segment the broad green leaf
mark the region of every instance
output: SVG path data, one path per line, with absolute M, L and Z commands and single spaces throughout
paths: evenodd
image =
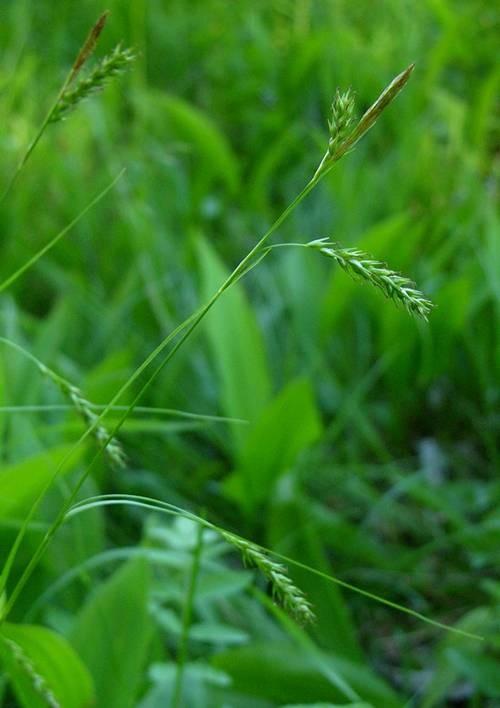
M 227 489 L 250 509 L 268 498 L 279 477 L 290 469 L 297 459 L 298 455 L 321 435 L 321 423 L 311 387 L 306 379 L 297 379 L 288 384 L 278 396 L 268 405 L 251 431 L 243 449 L 239 468 L 228 480 Z
M 178 135 L 192 144 L 195 157 L 199 160 L 208 171 L 224 180 L 228 188 L 234 191 L 238 185 L 239 177 L 239 169 L 238 164 L 225 137 L 209 117 L 193 105 L 175 96 L 166 94 L 163 98 L 163 105 L 170 119 L 172 126 Z
M 226 703 L 212 700 L 212 692 L 214 688 L 219 688 L 225 698 L 227 689 L 231 682 L 227 675 L 202 661 L 189 662 L 185 665 L 181 705 L 191 708 L 205 708 L 209 706 L 222 705 Z M 174 662 L 166 664 L 153 664 L 148 672 L 153 683 L 153 687 L 139 704 L 139 708 L 165 708 L 172 705 L 172 701 L 177 673 L 177 666 Z
M 271 701 L 283 703 L 337 701 L 352 702 L 321 672 L 315 664 L 313 657 L 304 656 L 302 650 L 291 645 L 282 643 L 258 644 L 230 650 L 217 655 L 213 660 L 214 666 L 230 675 L 233 680 L 233 688 L 256 698 L 266 698 Z M 360 702 L 365 701 L 384 708 L 403 708 L 404 703 L 379 679 L 362 663 L 351 662 L 345 659 L 325 654 L 323 656 L 332 663 L 336 671 L 359 696 Z
M 211 348 L 221 387 L 221 399 L 225 415 L 246 419 L 252 422 L 257 419 L 270 397 L 271 389 L 263 339 L 254 314 L 248 302 L 241 283 L 232 286 L 222 296 L 205 319 L 205 328 Z M 211 246 L 204 238 L 200 237 L 197 244 L 200 270 L 202 279 L 202 300 L 208 300 L 228 276 L 228 272 Z M 231 431 L 239 448 L 247 434 L 243 426 L 233 426 Z
M 0 517 L 7 518 L 22 516 L 29 508 L 51 479 L 63 458 L 73 449 L 71 445 L 59 446 L 16 463 L 0 467 Z M 63 466 L 65 474 L 76 465 L 83 452 L 83 446 L 80 447 L 72 454 L 68 465 Z
M 83 564 L 102 553 L 106 546 L 103 508 L 95 508 L 73 517 L 64 524 L 58 531 L 47 550 L 46 565 L 50 570 L 51 576 L 59 580 L 69 572 L 74 572 Z M 78 607 L 81 603 L 81 583 L 72 583 L 64 588 L 64 599 L 66 603 L 76 602 L 72 607 Z M 99 490 L 91 476 L 83 484 L 80 493 L 81 497 L 89 497 L 98 494 Z M 85 571 L 80 570 L 80 578 L 85 577 Z
M 227 570 L 222 570 L 215 573 L 205 573 L 199 580 L 197 587 L 197 597 L 199 601 L 226 598 L 243 592 L 252 582 L 254 578 L 254 572 L 241 570 L 237 571 Z
M 482 693 L 497 698 L 500 694 L 500 687 L 497 652 L 500 647 L 500 613 L 497 607 L 478 607 L 465 615 L 456 625 L 459 629 L 484 636 L 488 641 L 482 642 L 455 635 L 445 635 L 437 649 L 434 673 L 423 697 L 422 708 L 433 708 L 442 705 L 448 693 L 457 682 L 465 678 L 479 688 Z
M 241 644 L 248 640 L 248 634 L 241 630 L 228 625 L 217 622 L 210 622 L 206 621 L 192 624 L 189 630 L 189 639 L 198 642 L 204 642 L 212 644 L 219 644 L 236 645 Z M 179 616 L 170 609 L 160 607 L 154 609 L 154 616 L 156 620 L 169 637 L 179 637 L 183 630 L 182 624 Z
M 288 704 L 281 708 L 373 708 L 375 707 L 371 704 L 363 702 L 335 704 L 331 703 L 320 703 Z
M 61 636 L 43 627 L 32 625 L 19 625 L 3 623 L 0 634 L 0 655 L 3 667 L 10 679 L 21 708 L 89 708 L 94 705 L 94 691 L 92 679 L 88 670 L 71 645 Z
M 114 395 L 123 382 L 130 374 L 130 362 L 131 358 L 130 351 L 126 349 L 122 349 L 114 351 L 110 354 L 89 372 L 82 383 L 82 388 L 90 401 L 99 404 L 106 404 Z M 129 403 L 132 397 L 132 393 L 128 391 L 120 398 L 120 405 L 124 405 Z
M 452 649 L 447 650 L 447 658 L 451 665 L 463 676 L 474 684 L 484 694 L 491 697 L 500 698 L 500 681 L 499 660 L 497 656 L 480 655 L 471 651 Z
M 202 642 L 206 642 L 214 644 L 220 643 L 223 644 L 241 644 L 248 640 L 248 634 L 236 628 L 220 623 L 205 622 L 194 624 L 190 627 L 189 634 L 190 639 Z
M 456 347 L 456 339 L 465 329 L 471 317 L 471 304 L 473 300 L 474 284 L 474 277 L 471 270 L 466 274 L 449 282 L 437 293 L 435 298 L 437 307 L 430 321 L 433 343 L 432 351 L 427 358 L 427 363 L 426 379 L 433 381 L 432 377 L 436 377 L 440 371 L 449 372 L 450 364 L 453 360 Z
M 74 318 L 74 303 L 71 301 L 70 296 L 66 295 L 56 302 L 53 308 L 47 315 L 44 320 L 44 327 L 40 329 L 38 334 L 32 345 L 28 347 L 37 357 L 40 361 L 49 363 L 55 360 L 64 345 L 64 341 L 68 331 Z M 31 365 L 36 385 L 35 391 L 31 393 L 30 400 L 35 401 L 37 392 L 43 385 L 45 380 L 43 375 L 36 368 Z
M 96 708 L 131 708 L 136 705 L 136 695 L 142 676 L 152 633 L 152 628 L 148 613 L 149 565 L 142 559 L 136 559 L 125 564 L 97 589 L 80 612 L 70 635 L 71 641 L 88 666 L 94 678 L 97 698 Z

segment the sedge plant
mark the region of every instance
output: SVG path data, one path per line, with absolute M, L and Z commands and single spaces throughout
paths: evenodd
M 215 526 L 204 519 L 164 502 L 125 495 L 93 498 L 77 502 L 78 495 L 85 481 L 104 452 L 115 462 L 125 463 L 124 453 L 116 440 L 120 428 L 137 407 L 142 396 L 203 320 L 224 293 L 277 247 L 307 247 L 329 258 L 350 275 L 375 287 L 395 303 L 403 306 L 411 315 L 426 320 L 433 307 L 432 302 L 408 279 L 363 251 L 343 247 L 328 237 L 299 244 L 269 244 L 271 237 L 328 173 L 348 154 L 375 123 L 408 82 L 414 67 L 410 65 L 393 79 L 359 120 L 355 120 L 355 102 L 353 93 L 337 91 L 332 103 L 327 148 L 313 175 L 303 188 L 238 264 L 209 300 L 167 335 L 137 368 L 102 410 L 96 410 L 77 388 L 44 365 L 37 362 L 40 371 L 57 385 L 84 419 L 88 427 L 54 471 L 51 478 L 31 507 L 6 558 L 0 578 L 0 594 L 6 593 L 13 564 L 30 523 L 47 491 L 59 478 L 77 447 L 92 434 L 99 446 L 87 467 L 76 481 L 53 521 L 49 526 L 17 581 L 9 591 L 3 604 L 0 621 L 5 620 L 58 529 L 70 516 L 98 505 L 112 503 L 132 504 L 148 508 L 161 508 L 168 513 L 183 515 L 215 530 L 240 553 L 245 562 L 257 568 L 269 583 L 274 598 L 291 615 L 302 624 L 314 620 L 313 609 L 305 596 L 289 577 L 286 566 L 277 560 L 279 555 L 229 531 Z M 64 118 L 86 98 L 102 88 L 107 81 L 125 69 L 133 59 L 132 52 L 118 47 L 84 78 L 76 81 L 77 76 L 93 51 L 106 19 L 106 13 L 97 22 L 79 53 L 57 98 L 5 190 L 4 197 L 11 189 L 47 126 Z M 444 626 L 395 603 L 328 576 L 331 581 L 402 611 L 407 612 L 440 627 Z M 141 384 L 131 403 L 125 406 L 117 405 L 123 394 L 140 380 Z M 110 411 L 121 412 L 119 419 L 108 431 L 103 422 Z M 18 278 L 41 257 L 42 253 L 27 263 Z M 286 563 L 305 568 L 300 562 L 281 557 Z M 5 288 L 13 281 L 7 279 Z M 449 628 L 456 632 L 465 634 L 460 630 Z

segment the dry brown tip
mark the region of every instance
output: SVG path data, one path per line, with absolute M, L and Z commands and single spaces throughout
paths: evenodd
M 413 62 L 395 78 L 393 83 L 400 85 L 401 87 L 407 82 L 411 75 L 415 67 L 415 63 Z
M 415 64 L 411 63 L 406 69 L 396 76 L 382 92 L 375 102 L 372 104 L 362 117 L 355 129 L 347 141 L 350 146 L 359 140 L 376 121 L 385 108 L 389 105 L 404 87 L 408 81 L 414 68 Z
M 90 31 L 76 58 L 71 71 L 71 75 L 68 83 L 72 81 L 85 63 L 93 52 L 106 23 L 110 11 L 106 10 L 98 19 Z

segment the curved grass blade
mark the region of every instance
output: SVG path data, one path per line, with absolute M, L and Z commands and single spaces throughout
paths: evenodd
M 248 421 L 244 419 L 238 418 L 196 413 L 177 409 L 157 407 L 139 406 L 134 407 L 134 413 L 185 419 L 203 423 L 222 423 L 238 425 L 248 425 Z M 67 411 L 73 410 L 75 407 L 68 404 L 52 404 L 48 405 L 0 406 L 0 413 L 37 413 Z M 110 408 L 108 412 L 122 412 L 127 410 L 127 406 L 114 405 Z M 88 402 L 89 407 L 93 410 L 97 411 L 101 411 L 105 409 L 105 405 Z
M 251 542 L 208 521 L 204 518 L 170 503 L 139 495 L 121 494 L 110 494 L 93 496 L 74 504 L 65 516 L 65 520 L 92 508 L 109 505 L 130 505 L 188 519 L 216 532 L 226 539 L 231 536 L 238 539 L 244 543 L 251 543 L 263 553 L 271 555 L 282 561 L 302 569 L 338 586 L 415 618 L 439 629 L 475 640 L 483 641 L 484 637 L 454 627 L 440 622 L 407 607 L 347 582 L 343 581 L 335 576 L 327 574 L 301 562 L 260 545 Z

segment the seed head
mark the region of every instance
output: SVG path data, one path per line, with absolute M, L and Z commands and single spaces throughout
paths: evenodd
M 113 79 L 128 69 L 136 57 L 130 49 L 123 49 L 119 44 L 111 53 L 103 58 L 90 72 L 66 89 L 60 98 L 50 118 L 50 123 L 54 123 L 65 119 L 79 104 L 90 96 L 100 91 Z
M 245 563 L 255 566 L 269 582 L 273 598 L 291 615 L 301 624 L 312 623 L 315 618 L 311 605 L 302 591 L 292 581 L 285 566 L 275 561 L 257 545 L 228 532 L 222 532 L 223 538 L 239 550 Z
M 331 118 L 328 122 L 330 136 L 328 146 L 328 152 L 331 157 L 334 157 L 338 149 L 349 133 L 351 125 L 353 121 L 355 101 L 351 88 L 342 93 L 337 89 L 331 108 Z
M 375 259 L 367 253 L 355 248 L 344 248 L 326 239 L 318 239 L 307 244 L 308 246 L 319 250 L 322 255 L 334 259 L 341 268 L 354 278 L 363 280 L 381 290 L 386 297 L 401 305 L 411 314 L 426 320 L 431 311 L 436 306 L 419 291 L 411 280 L 389 268 L 386 264 Z

